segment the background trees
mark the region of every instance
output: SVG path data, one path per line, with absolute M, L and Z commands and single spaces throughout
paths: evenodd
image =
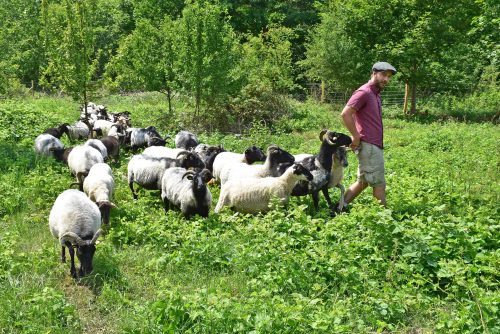
M 171 101 L 174 96 L 185 99 L 194 110 L 193 117 L 203 112 L 210 119 L 216 118 L 231 122 L 262 117 L 262 111 L 280 109 L 279 96 L 291 94 L 303 96 L 309 82 L 324 82 L 328 88 L 349 92 L 367 80 L 372 63 L 382 59 L 392 62 L 400 70 L 394 81 L 404 83 L 413 97 L 412 112 L 417 111 L 416 96 L 424 92 L 435 92 L 456 95 L 485 91 L 487 87 L 496 87 L 498 79 L 499 4 L 492 0 L 441 2 L 426 0 L 353 1 L 337 0 L 308 1 L 302 0 L 271 1 L 183 0 L 158 1 L 154 0 L 42 0 L 38 1 L 15 0 L 0 3 L 0 92 L 7 94 L 20 87 L 72 93 L 80 89 L 161 91 Z

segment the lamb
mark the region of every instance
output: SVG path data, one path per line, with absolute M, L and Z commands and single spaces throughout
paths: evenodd
M 158 146 L 164 146 L 166 143 L 166 138 L 162 139 L 160 135 L 154 126 L 150 126 L 147 128 L 133 128 L 129 132 L 127 128 L 127 130 L 130 134 L 130 144 L 132 150 L 136 150 L 141 147 Z
M 109 223 L 110 209 L 117 206 L 111 202 L 113 195 L 115 184 L 111 169 L 106 163 L 98 163 L 93 165 L 83 183 L 83 189 L 91 201 L 95 202 L 97 205 L 101 214 L 102 222 L 105 225 Z
M 278 177 L 250 178 L 231 179 L 222 186 L 219 199 L 215 209 L 215 213 L 219 213 L 224 206 L 232 207 L 236 211 L 244 213 L 249 213 L 266 212 L 270 210 L 269 205 L 273 197 L 277 197 L 282 204 L 286 204 L 296 183 L 301 180 L 310 181 L 313 179 L 313 175 L 303 166 L 299 164 L 294 164 L 286 170 L 284 174 Z
M 351 138 L 345 134 L 334 132 L 327 130 L 320 131 L 319 137 L 321 141 L 320 152 L 316 155 L 309 157 L 303 159 L 300 164 L 307 168 L 313 175 L 314 179 L 310 182 L 299 182 L 292 191 L 292 196 L 303 196 L 308 194 L 312 195 L 314 206 L 317 211 L 319 208 L 319 191 L 321 190 L 330 208 L 333 213 L 333 205 L 328 193 L 328 187 L 331 177 L 331 173 L 333 162 L 333 155 L 339 146 L 351 145 Z
M 171 205 L 179 208 L 187 219 L 193 215 L 198 214 L 203 217 L 208 217 L 208 215 L 212 200 L 212 195 L 210 191 L 207 187 L 206 182 L 212 178 L 211 173 L 206 169 L 199 171 L 189 171 L 184 168 L 178 167 L 174 167 L 166 170 L 162 176 L 161 196 L 166 212 Z
M 240 154 L 232 152 L 222 152 L 216 156 L 213 162 L 213 167 L 212 171 L 215 179 L 220 182 L 220 178 L 222 170 L 226 165 L 239 162 L 241 163 L 252 164 L 257 161 L 263 161 L 267 158 L 262 149 L 255 146 L 251 146 L 246 149 L 243 154 Z
M 82 277 L 93 271 L 92 261 L 96 248 L 95 244 L 97 239 L 102 232 L 101 228 L 101 215 L 96 205 L 81 192 L 74 189 L 70 189 L 61 193 L 57 198 L 50 212 L 49 219 L 49 227 L 52 235 L 59 240 L 62 247 L 61 252 L 61 260 L 64 264 L 66 260 L 65 247 L 68 248 L 71 260 L 71 267 L 70 272 L 73 278 L 77 278 L 77 272 L 75 267 L 74 254 L 74 246 L 76 249 L 76 254 L 80 262 L 80 266 L 78 276 Z
M 63 143 L 57 138 L 47 133 L 39 135 L 35 140 L 35 143 L 34 148 L 36 153 L 45 156 L 49 156 L 52 154 L 53 150 L 50 149 L 63 149 L 64 147 Z
M 237 178 L 249 177 L 260 178 L 270 176 L 278 176 L 276 170 L 279 164 L 287 162 L 292 164 L 294 161 L 294 157 L 286 151 L 275 145 L 270 145 L 267 150 L 267 157 L 263 165 L 249 165 L 241 163 L 234 164 L 230 164 L 223 168 L 220 175 L 220 180 L 221 186 L 230 179 Z
M 177 159 L 165 158 L 156 158 L 145 155 L 134 155 L 128 165 L 128 183 L 133 195 L 133 199 L 137 199 L 137 195 L 134 190 L 133 185 L 134 182 L 146 189 L 151 190 L 160 190 L 161 188 L 162 177 L 164 173 L 168 168 L 177 167 L 182 167 L 186 169 L 193 168 L 204 168 L 205 166 L 199 157 L 194 152 L 187 152 L 179 154 Z
M 176 134 L 175 138 L 175 142 L 176 148 L 182 148 L 188 150 L 195 148 L 198 144 L 199 143 L 197 137 L 192 133 L 187 131 L 181 130 Z
M 100 152 L 104 160 L 107 160 L 108 158 L 108 152 L 106 146 L 100 140 L 96 139 L 89 139 L 83 144 L 94 148 Z
M 83 183 L 84 179 L 88 174 L 91 168 L 95 164 L 104 162 L 101 152 L 90 146 L 84 145 L 80 145 L 74 147 L 71 151 L 68 156 L 68 165 L 72 174 L 76 176 L 77 182 L 79 186 L 80 191 L 83 191 Z
M 70 124 L 66 123 L 64 123 L 55 128 L 50 128 L 46 129 L 43 133 L 45 134 L 49 134 L 55 137 L 56 138 L 60 139 L 63 134 L 66 133 L 68 137 L 69 135 L 67 126 Z

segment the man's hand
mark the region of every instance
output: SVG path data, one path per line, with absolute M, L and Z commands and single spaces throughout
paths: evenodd
M 359 135 L 357 136 L 351 136 L 352 140 L 350 147 L 353 151 L 355 151 L 359 148 L 360 142 L 360 137 Z

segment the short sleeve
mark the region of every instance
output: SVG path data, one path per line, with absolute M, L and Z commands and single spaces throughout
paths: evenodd
M 362 90 L 358 90 L 353 93 L 353 94 L 347 103 L 347 105 L 355 109 L 358 111 L 362 108 L 363 108 L 367 101 L 369 95 L 366 91 Z

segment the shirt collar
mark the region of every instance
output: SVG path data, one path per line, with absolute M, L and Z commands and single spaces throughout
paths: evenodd
M 369 81 L 367 84 L 370 89 L 374 94 L 378 95 L 380 94 L 380 90 L 373 82 Z

